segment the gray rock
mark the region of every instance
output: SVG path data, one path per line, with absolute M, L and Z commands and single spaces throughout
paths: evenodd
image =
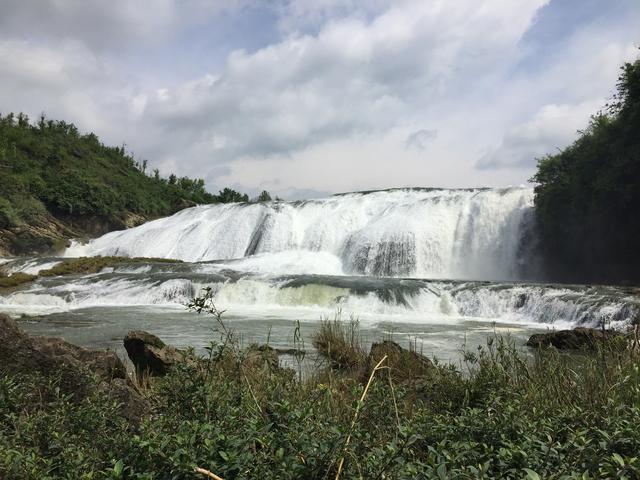
M 184 361 L 185 357 L 184 353 L 174 347 L 166 345 L 157 336 L 145 331 L 131 331 L 124 337 L 124 346 L 130 359 L 134 365 L 139 378 L 142 378 L 146 375 L 155 376 L 163 376 L 177 363 Z
M 58 385 L 62 394 L 69 394 L 75 401 L 81 401 L 98 389 L 106 392 L 121 402 L 121 413 L 135 423 L 143 415 L 147 408 L 147 403 L 137 391 L 127 375 L 124 364 L 114 352 L 106 350 L 90 350 L 69 343 L 60 338 L 44 337 L 31 337 L 21 330 L 16 322 L 6 315 L 0 314 L 0 372 L 18 375 L 40 374 L 44 377 L 59 380 Z
M 426 357 L 414 351 L 406 349 L 401 346 L 398 343 L 388 340 L 381 342 L 372 344 L 367 363 L 368 365 L 367 371 L 370 372 L 373 367 L 387 354 L 387 358 L 385 364 L 390 370 L 393 379 L 400 382 L 417 378 L 422 377 L 428 373 L 433 369 L 433 363 Z
M 246 351 L 244 359 L 242 363 L 244 368 L 252 370 L 257 369 L 266 369 L 270 371 L 276 371 L 279 367 L 278 351 L 268 345 L 263 345 L 251 344 Z
M 609 330 L 604 333 L 600 330 L 588 328 L 576 328 L 572 330 L 562 330 L 539 334 L 532 335 L 525 345 L 532 347 L 548 347 L 552 346 L 560 350 L 595 350 L 603 345 L 604 340 L 610 341 L 616 343 L 624 342 L 623 335 L 618 332 Z

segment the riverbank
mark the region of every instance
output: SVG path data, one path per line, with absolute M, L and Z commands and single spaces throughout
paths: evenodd
M 532 357 L 523 356 L 508 338 L 492 337 L 485 346 L 467 354 L 461 368 L 435 362 L 382 339 L 369 351 L 362 349 L 356 324 L 326 322 L 314 339 L 297 338 L 298 348 L 288 354 L 302 361 L 312 342 L 327 361 L 319 363 L 312 375 L 301 376 L 297 369 L 282 368 L 270 348 L 245 348 L 219 317 L 211 318 L 218 327 L 207 357 L 176 363 L 165 376 L 145 377 L 134 385 L 148 408 L 135 419 L 123 415 L 118 401 L 104 388 L 87 389 L 91 393 L 79 399 L 65 389 L 58 373 L 35 371 L 28 375 L 3 371 L 0 377 L 0 472 L 7 478 L 207 478 L 193 471 L 197 467 L 224 478 L 357 478 L 532 478 L 632 478 L 640 474 L 636 453 L 640 447 L 640 372 L 636 355 L 617 343 L 603 343 L 602 348 L 568 357 L 553 349 L 536 350 Z M 89 375 L 96 384 L 105 380 Z

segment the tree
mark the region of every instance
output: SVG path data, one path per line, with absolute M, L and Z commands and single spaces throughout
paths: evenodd
M 218 202 L 223 203 L 246 202 L 250 201 L 247 194 L 243 194 L 227 187 L 220 191 L 216 198 Z
M 555 268 L 557 274 L 571 281 L 640 281 L 640 213 L 640 118 L 640 60 L 623 65 L 617 86 L 617 93 L 608 109 L 593 116 L 588 127 L 574 143 L 557 154 L 547 156 L 539 160 L 537 173 L 534 177 L 536 214 L 544 253 L 550 268 Z
M 257 199 L 258 202 L 264 202 L 273 201 L 269 192 L 265 190 L 263 190 L 260 194 Z

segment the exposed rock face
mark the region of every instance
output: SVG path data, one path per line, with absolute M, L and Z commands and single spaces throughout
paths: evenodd
M 603 344 L 603 340 L 619 342 L 623 340 L 623 336 L 618 332 L 608 330 L 604 334 L 601 330 L 586 328 L 577 328 L 572 330 L 564 330 L 532 335 L 526 343 L 527 346 L 536 347 L 547 347 L 552 346 L 561 350 L 594 350 Z
M 18 227 L 6 228 L 0 227 L 0 254 L 5 255 L 20 255 L 37 253 L 58 250 L 65 247 L 68 243 L 67 239 L 76 235 L 76 232 L 51 215 L 48 214 L 36 224 L 30 225 L 22 225 Z
M 146 216 L 130 212 L 123 212 L 113 219 L 109 219 L 93 216 L 64 214 L 60 212 L 47 212 L 42 218 L 32 224 L 15 227 L 0 226 L 0 255 L 8 256 L 34 254 L 47 252 L 56 253 L 69 246 L 69 238 L 96 237 L 109 232 L 137 226 L 149 220 Z M 183 200 L 176 210 L 195 205 Z
M 166 345 L 156 336 L 145 331 L 131 331 L 124 337 L 124 345 L 129 357 L 133 363 L 140 378 L 145 374 L 153 376 L 164 376 L 173 365 L 184 360 L 184 353 L 173 347 Z
M 30 337 L 19 328 L 16 322 L 4 314 L 0 314 L 0 371 L 18 375 L 35 373 L 48 377 L 59 379 L 59 386 L 62 393 L 70 395 L 79 402 L 97 388 L 107 392 L 115 398 L 121 401 L 121 413 L 131 421 L 137 421 L 147 408 L 146 402 L 137 391 L 127 376 L 125 366 L 113 351 L 95 351 L 76 346 L 58 338 L 44 337 Z
M 413 351 L 404 348 L 395 342 L 388 340 L 381 342 L 372 344 L 368 359 L 369 371 L 387 354 L 386 364 L 389 368 L 393 379 L 400 382 L 424 376 L 430 372 L 433 368 L 433 364 L 428 358 Z

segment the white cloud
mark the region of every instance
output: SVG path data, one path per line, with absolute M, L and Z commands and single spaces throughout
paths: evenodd
M 556 50 L 531 63 L 522 41 L 548 0 L 453 0 L 373 0 L 369 2 L 318 0 L 262 3 L 257 0 L 210 2 L 203 0 L 157 0 L 153 3 L 118 0 L 114 2 L 27 0 L 11 3 L 11 14 L 0 16 L 0 109 L 41 113 L 75 122 L 84 130 L 93 130 L 109 144 L 123 143 L 163 172 L 206 177 L 210 188 L 231 185 L 254 192 L 266 188 L 285 195 L 409 185 L 436 186 L 494 185 L 525 182 L 537 156 L 568 143 L 612 91 L 619 63 L 636 55 L 627 30 L 597 23 L 571 34 Z M 243 11 L 246 5 L 275 12 L 280 39 L 253 51 L 235 49 L 218 68 L 190 68 L 201 73 L 187 81 L 176 81 L 172 58 L 184 54 L 173 41 L 183 33 L 206 35 L 208 20 Z M 148 73 L 147 58 L 164 58 L 168 67 Z M 616 19 L 619 25 L 633 24 L 636 17 Z
M 162 101 L 149 101 L 146 112 L 149 118 L 158 120 L 164 129 L 189 137 L 194 144 L 213 137 L 225 137 L 227 147 L 217 155 L 224 160 L 247 156 L 266 157 L 271 155 L 294 154 L 305 148 L 327 141 L 363 134 L 378 134 L 402 124 L 411 123 L 423 115 L 414 108 L 447 95 L 457 95 L 457 84 L 466 74 L 487 74 L 499 68 L 513 52 L 519 39 L 526 30 L 542 0 L 519 2 L 518 7 L 505 8 L 502 2 L 486 1 L 482 9 L 471 8 L 477 3 L 469 0 L 450 3 L 405 2 L 401 8 L 394 6 L 371 21 L 351 17 L 329 22 L 317 35 L 292 35 L 281 42 L 251 53 L 236 51 L 231 54 L 223 71 L 217 76 L 208 75 L 174 90 Z
M 502 142 L 497 148 L 489 152 L 480 158 L 477 164 L 478 168 L 523 167 L 528 169 L 534 164 L 536 159 L 563 148 L 576 139 L 578 130 L 585 128 L 590 115 L 594 114 L 604 103 L 604 99 L 589 101 L 574 105 L 544 105 L 529 121 L 515 127 L 506 133 Z

